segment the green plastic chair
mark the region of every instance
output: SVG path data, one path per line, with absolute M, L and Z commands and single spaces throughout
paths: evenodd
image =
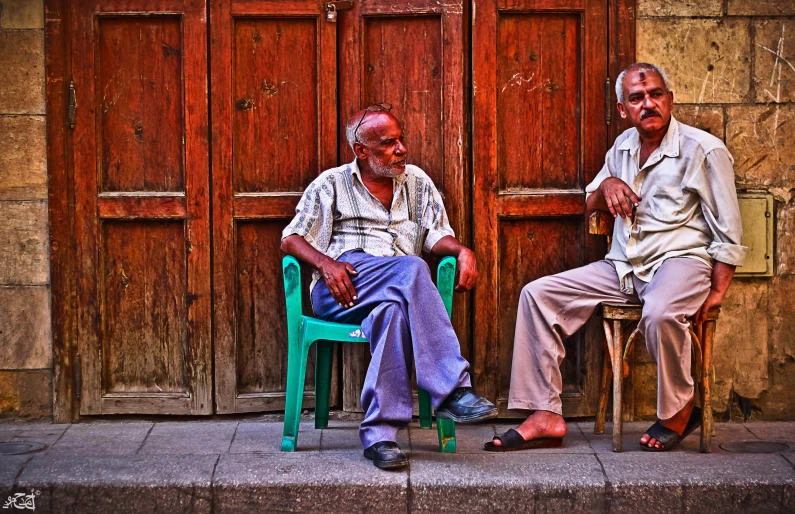
M 359 325 L 342 324 L 324 321 L 302 314 L 301 271 L 299 262 L 291 256 L 285 256 L 282 262 L 285 289 L 288 332 L 288 365 L 284 428 L 281 451 L 296 451 L 309 347 L 317 341 L 315 376 L 315 429 L 322 429 L 328 426 L 331 374 L 334 342 L 359 343 L 368 343 Z M 438 265 L 437 286 L 449 317 L 451 314 L 456 260 L 452 257 L 445 257 Z M 456 450 L 455 425 L 453 419 L 436 419 L 440 451 L 453 454 Z M 430 396 L 426 391 L 418 389 L 420 427 L 430 429 L 432 425 Z

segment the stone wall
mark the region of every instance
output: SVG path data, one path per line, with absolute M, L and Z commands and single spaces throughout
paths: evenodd
M 680 120 L 708 131 L 723 140 L 734 157 L 737 190 L 770 192 L 775 198 L 775 231 L 774 278 L 735 278 L 727 295 L 718 327 L 714 353 L 715 411 L 726 410 L 731 388 L 738 396 L 753 399 L 753 417 L 757 419 L 795 419 L 795 1 L 789 0 L 637 0 L 637 60 L 658 64 L 665 69 L 671 80 L 677 105 L 674 115 Z M 642 345 L 637 345 L 635 354 L 639 363 L 633 376 L 636 416 L 654 418 L 656 398 L 655 369 Z
M 47 225 L 47 190 L 43 0 L 0 0 L 0 134 L 0 417 L 9 416 L 32 418 L 51 416 L 52 408 L 52 352 Z

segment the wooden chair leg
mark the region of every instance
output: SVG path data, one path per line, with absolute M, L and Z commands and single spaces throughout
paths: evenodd
M 594 434 L 599 435 L 603 434 L 609 400 L 611 376 L 612 376 L 612 363 L 610 357 L 610 352 L 608 348 L 605 348 L 604 352 L 603 369 L 600 393 L 600 397 L 596 420 L 594 427 Z
M 715 330 L 715 320 L 705 321 L 702 331 L 701 345 L 703 354 L 702 359 L 702 388 L 703 392 L 702 405 L 702 411 L 703 415 L 701 433 L 700 452 L 711 453 L 711 441 L 713 430 L 713 419 L 711 401 L 711 393 L 710 374 L 713 342 Z
M 291 452 L 296 450 L 305 380 L 307 359 L 307 349 L 304 345 L 302 336 L 288 342 L 288 362 L 283 437 L 281 445 L 281 451 Z
M 623 439 L 622 410 L 623 366 L 623 344 L 622 323 L 619 319 L 613 321 L 612 339 L 613 351 L 611 356 L 613 373 L 613 448 L 614 452 L 621 452 Z
M 315 385 L 315 429 L 322 429 L 328 426 L 330 396 L 331 375 L 333 360 L 333 343 L 329 341 L 317 341 L 316 346 Z
M 420 427 L 428 429 L 432 428 L 432 407 L 429 393 L 422 388 L 418 388 L 419 419 L 420 423 Z

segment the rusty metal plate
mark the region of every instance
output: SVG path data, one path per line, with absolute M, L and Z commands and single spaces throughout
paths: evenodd
M 29 442 L 0 442 L 0 455 L 16 455 L 35 452 L 46 448 L 46 445 L 41 443 Z

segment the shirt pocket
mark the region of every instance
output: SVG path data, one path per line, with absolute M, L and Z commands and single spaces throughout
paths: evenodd
M 664 186 L 654 185 L 651 189 L 649 195 L 650 196 L 649 203 L 650 213 L 652 217 L 662 222 L 669 223 L 674 223 L 680 221 L 683 217 L 685 197 L 680 187 L 676 186 Z

